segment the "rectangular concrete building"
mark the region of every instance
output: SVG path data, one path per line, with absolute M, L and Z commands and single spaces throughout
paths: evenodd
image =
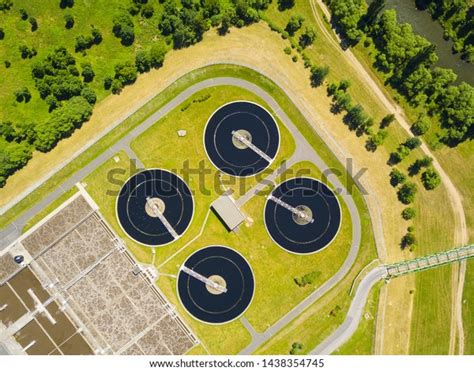
M 235 230 L 245 219 L 245 217 L 240 210 L 233 199 L 230 195 L 222 195 L 211 204 L 211 207 L 229 231 Z

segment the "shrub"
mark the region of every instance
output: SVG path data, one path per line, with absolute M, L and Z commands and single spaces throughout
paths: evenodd
M 7 69 L 11 66 L 11 62 L 9 60 L 5 60 L 4 63 L 6 69 L 7 67 Z
M 20 18 L 23 20 L 27 20 L 28 18 L 28 14 L 26 10 L 22 8 L 19 9 Z
M 296 355 L 301 354 L 302 351 L 304 347 L 303 344 L 295 342 L 295 343 L 292 344 L 289 354 L 292 355 Z
M 406 207 L 402 212 L 402 218 L 405 220 L 409 220 L 413 219 L 416 215 L 416 211 L 415 209 L 411 207 Z
M 432 168 L 429 168 L 422 174 L 421 179 L 424 186 L 426 190 L 432 190 L 439 186 L 441 182 L 441 178 L 439 174 Z
M 70 29 L 73 28 L 75 22 L 73 16 L 70 14 L 66 14 L 64 15 L 65 27 L 66 29 Z
M 301 277 L 298 277 L 294 278 L 294 282 L 300 287 L 304 287 L 307 285 L 313 284 L 321 274 L 322 273 L 318 271 L 314 271 L 309 273 L 308 273 Z
M 5 36 L 5 33 L 3 28 L 1 26 L 0 29 L 0 40 L 3 40 Z
M 285 47 L 283 51 L 284 51 L 285 54 L 290 55 L 292 53 L 292 49 L 289 47 Z
M 113 32 L 116 37 L 121 39 L 122 45 L 127 46 L 133 44 L 135 38 L 133 21 L 129 15 L 125 13 L 122 13 L 113 18 Z
M 38 28 L 38 23 L 36 19 L 37 18 L 31 17 L 30 16 L 29 21 L 31 27 L 31 31 L 33 32 L 37 30 Z

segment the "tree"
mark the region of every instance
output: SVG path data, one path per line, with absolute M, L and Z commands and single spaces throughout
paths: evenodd
M 312 87 L 316 87 L 321 86 L 329 72 L 329 67 L 327 66 L 317 67 L 319 66 L 313 66 L 311 69 L 311 76 L 310 78 Z
M 382 129 L 377 132 L 377 133 L 370 136 L 366 143 L 366 149 L 371 152 L 375 152 L 378 147 L 379 146 L 383 144 L 388 135 L 388 131 Z
M 430 129 L 431 125 L 430 119 L 425 115 L 420 115 L 415 123 L 412 125 L 411 130 L 414 134 L 419 136 L 424 134 Z
M 158 68 L 162 66 L 165 58 L 166 52 L 166 46 L 162 43 L 157 43 L 159 44 L 154 44 L 150 49 L 150 65 L 154 68 Z
M 416 211 L 415 209 L 411 207 L 406 207 L 402 212 L 402 218 L 405 220 L 409 220 L 413 219 L 416 215 Z
M 348 40 L 351 45 L 357 43 L 362 36 L 362 32 L 359 28 L 359 23 L 363 14 L 364 6 L 364 0 L 332 0 L 329 5 L 330 11 L 331 9 L 332 18 L 342 32 L 344 37 Z
M 390 184 L 394 187 L 399 186 L 397 185 L 401 184 L 405 183 L 406 179 L 406 175 L 396 168 L 393 168 L 391 172 L 390 173 Z
M 114 79 L 111 85 L 111 89 L 113 94 L 120 94 L 123 88 L 123 83 L 118 79 Z
M 402 249 L 404 249 L 408 247 L 412 248 L 416 243 L 416 238 L 414 233 L 409 231 L 402 237 L 401 244 Z
M 19 48 L 20 54 L 23 59 L 29 58 L 30 59 L 38 54 L 35 48 L 34 47 L 30 48 L 27 46 L 23 44 L 19 46 Z
M 115 79 L 120 81 L 123 85 L 131 84 L 136 81 L 137 75 L 137 69 L 135 65 L 129 62 L 120 62 L 122 63 L 118 63 L 115 67 Z
M 295 4 L 295 0 L 278 0 L 278 8 L 280 11 L 292 8 Z
M 366 31 L 367 31 L 374 25 L 380 14 L 384 8 L 386 3 L 386 0 L 375 0 L 370 3 L 366 13 L 362 18 L 360 24 L 361 22 L 361 28 L 362 28 Z
M 36 135 L 35 146 L 39 151 L 46 152 L 53 148 L 59 140 L 71 134 L 75 129 L 80 127 L 83 123 L 89 119 L 92 113 L 92 106 L 81 96 L 71 98 L 60 107 L 54 110 L 51 114 L 48 120 L 38 124 L 36 127 Z
M 37 30 L 38 28 L 38 23 L 36 19 L 37 18 L 31 17 L 30 16 L 29 21 L 31 27 L 31 31 L 33 32 Z
M 304 49 L 305 48 L 311 45 L 312 45 L 316 38 L 316 33 L 312 27 L 306 27 L 304 32 L 301 35 L 299 39 L 299 43 L 300 47 Z
M 351 106 L 351 103 L 352 99 L 350 95 L 341 90 L 337 90 L 334 94 L 332 100 L 331 111 L 332 113 L 337 114 L 343 111 L 344 110 L 349 110 Z
M 397 193 L 399 200 L 404 204 L 409 204 L 413 202 L 414 201 L 417 190 L 416 184 L 415 184 L 411 182 L 407 182 L 401 186 Z
M 292 15 L 289 20 L 285 28 L 285 29 L 291 37 L 292 36 L 300 29 L 304 21 L 304 17 L 300 15 Z
M 109 90 L 111 87 L 113 82 L 113 78 L 109 76 L 107 76 L 104 78 L 103 85 L 105 90 Z
M 66 29 L 70 29 L 73 28 L 75 21 L 74 22 L 74 17 L 70 14 L 66 14 L 64 15 L 65 27 Z
M 95 103 L 97 98 L 95 92 L 90 88 L 86 86 L 86 87 L 83 88 L 81 92 L 81 95 L 92 107 Z
M 27 103 L 29 102 L 31 98 L 31 94 L 28 88 L 26 87 L 22 87 L 24 88 L 19 89 L 14 92 L 15 97 L 18 103 L 19 102 L 23 102 Z
M 60 8 L 64 9 L 67 8 L 72 8 L 74 5 L 74 0 L 60 0 Z
M 25 21 L 26 20 L 28 19 L 28 14 L 26 10 L 22 8 L 19 9 L 20 18 Z
M 135 58 L 135 65 L 139 73 L 143 73 L 149 71 L 151 66 L 151 61 L 150 54 L 148 51 L 144 50 L 139 50 L 136 55 Z
M 400 145 L 397 149 L 397 151 L 391 153 L 390 155 L 389 164 L 394 165 L 392 164 L 397 164 L 399 163 L 410 154 L 410 149 L 404 145 Z
M 421 146 L 422 142 L 421 141 L 418 137 L 411 137 L 404 142 L 403 145 L 411 150 L 413 150 Z
M 441 178 L 439 174 L 432 168 L 429 168 L 422 174 L 421 179 L 424 186 L 426 190 L 432 190 L 439 186 L 441 182 Z
M 141 15 L 145 18 L 150 18 L 152 17 L 154 13 L 154 9 L 152 4 L 150 3 L 146 3 L 148 4 L 144 4 L 141 10 Z
M 90 82 L 94 79 L 95 75 L 91 63 L 87 62 L 81 64 L 82 72 L 82 74 L 81 74 L 84 80 L 84 82 Z
M 440 95 L 439 102 L 441 124 L 444 130 L 443 141 L 450 145 L 456 145 L 465 140 L 474 136 L 473 123 L 474 125 L 474 87 L 464 82 L 456 86 L 451 86 L 445 90 L 444 94 Z
M 113 18 L 113 32 L 115 36 L 121 39 L 121 43 L 125 46 L 129 46 L 133 44 L 135 38 L 134 27 L 133 21 L 129 15 L 125 13 L 121 13 Z
M 13 1 L 11 0 L 0 0 L 0 11 L 4 11 L 10 10 L 10 9 L 13 5 Z
M 395 115 L 393 114 L 387 114 L 386 117 L 385 115 L 381 121 L 380 126 L 383 129 L 389 127 L 391 123 L 395 120 Z

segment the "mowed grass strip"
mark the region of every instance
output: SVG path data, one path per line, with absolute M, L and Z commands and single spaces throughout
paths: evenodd
M 465 280 L 462 305 L 463 317 L 464 324 L 465 346 L 465 350 L 464 354 L 469 355 L 474 355 L 474 260 L 470 259 L 467 263 L 467 270 Z
M 372 355 L 374 351 L 375 335 L 378 304 L 379 300 L 380 288 L 383 283 L 379 283 L 372 288 L 368 297 L 362 316 L 361 321 L 357 329 L 351 338 L 336 351 L 331 354 L 338 355 Z

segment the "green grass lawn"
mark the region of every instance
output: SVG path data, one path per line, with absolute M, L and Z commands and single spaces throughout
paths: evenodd
M 99 45 L 95 45 L 84 53 L 73 53 L 79 66 L 84 62 L 90 62 L 96 75 L 93 81 L 89 84 L 96 92 L 99 100 L 111 93 L 103 88 L 103 80 L 105 76 L 113 75 L 115 65 L 120 62 L 127 61 L 134 61 L 135 51 L 143 47 L 159 41 L 159 34 L 156 27 L 159 19 L 162 5 L 158 2 L 154 2 L 155 12 L 154 16 L 148 19 L 138 16 L 139 22 L 135 21 L 135 41 L 132 46 L 124 47 L 112 32 L 113 18 L 121 9 L 125 9 L 129 5 L 122 0 L 96 0 L 92 2 L 87 0 L 76 0 L 72 8 L 61 9 L 58 1 L 39 1 L 15 0 L 11 10 L 0 14 L 0 24 L 4 29 L 5 37 L 0 44 L 0 99 L 3 103 L 0 113 L 0 120 L 21 121 L 32 121 L 37 122 L 48 117 L 48 107 L 36 91 L 31 73 L 31 67 L 34 62 L 42 59 L 54 49 L 60 46 L 66 47 L 69 51 L 73 52 L 75 48 L 75 38 L 80 35 L 89 36 L 91 32 L 91 24 L 101 32 L 104 39 Z M 29 104 L 17 103 L 12 92 L 27 85 L 33 96 Z M 21 44 L 36 48 L 38 52 L 37 56 L 31 59 L 22 59 L 18 49 Z M 25 9 L 28 15 L 37 19 L 39 26 L 35 32 L 31 32 L 29 22 L 21 19 L 19 13 L 19 9 Z M 73 28 L 65 29 L 64 14 L 69 14 L 73 16 L 75 21 Z M 7 69 L 4 64 L 5 60 L 11 61 L 11 66 Z
M 463 300 L 462 305 L 464 324 L 465 346 L 465 355 L 474 355 L 474 260 L 467 261 L 467 271 L 465 279 L 465 286 L 463 294 Z
M 380 290 L 380 288 L 383 283 L 379 283 L 371 289 L 365 308 L 362 315 L 361 321 L 356 331 L 351 338 L 336 351 L 331 354 L 338 355 L 370 355 L 374 353 L 375 332 L 376 326 L 378 305 Z

